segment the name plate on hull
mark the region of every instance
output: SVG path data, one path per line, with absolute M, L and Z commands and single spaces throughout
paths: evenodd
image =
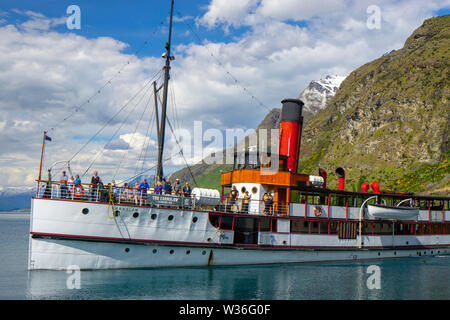
M 190 198 L 180 196 L 164 195 L 148 194 L 147 197 L 147 202 L 152 205 L 172 206 L 175 207 L 190 207 L 192 204 L 192 199 Z

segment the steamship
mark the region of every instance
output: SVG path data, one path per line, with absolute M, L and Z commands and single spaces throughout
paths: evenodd
M 28 266 L 29 270 L 46 269 L 64 270 L 74 265 L 82 269 L 144 268 L 158 267 L 272 264 L 331 261 L 342 261 L 450 254 L 450 197 L 416 195 L 412 193 L 382 190 L 376 181 L 362 183 L 361 192 L 350 192 L 345 189 L 345 170 L 337 167 L 338 190 L 327 188 L 327 172 L 320 168 L 317 175 L 297 173 L 303 120 L 302 113 L 303 101 L 296 99 L 284 99 L 282 103 L 281 121 L 277 152 L 235 150 L 233 169 L 220 175 L 221 191 L 198 188 L 194 188 L 191 195 L 143 193 L 131 200 L 124 196 L 125 188 L 102 188 L 97 185 L 82 184 L 63 186 L 49 177 L 45 179 L 38 178 L 36 195 L 32 199 Z M 172 26 L 172 17 L 169 28 L 169 41 L 166 46 L 163 93 L 156 177 L 162 178 L 162 160 L 170 63 L 170 37 Z M 229 190 L 235 187 L 240 195 L 235 199 L 229 197 Z M 44 132 L 42 151 L 47 137 Z M 251 198 L 243 199 L 247 191 Z

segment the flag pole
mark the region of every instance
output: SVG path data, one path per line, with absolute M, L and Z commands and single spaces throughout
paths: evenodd
M 45 143 L 46 131 L 43 132 L 43 137 L 41 153 L 40 162 L 39 172 L 38 179 L 38 190 L 39 188 L 39 183 L 41 179 L 42 164 L 44 148 Z

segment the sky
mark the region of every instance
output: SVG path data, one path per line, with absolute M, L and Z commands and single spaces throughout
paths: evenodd
M 83 175 L 83 182 L 88 182 L 95 169 L 106 183 L 112 179 L 123 180 L 141 172 L 152 176 L 156 157 L 156 137 L 152 82 L 155 78 L 161 86 L 162 55 L 168 34 L 170 1 L 19 1 L 1 0 L 0 5 L 0 175 L 0 188 L 33 186 L 38 176 L 43 130 L 53 139 L 46 143 L 43 171 L 58 161 L 69 160 L 73 173 Z M 254 130 L 271 108 L 280 107 L 280 100 L 297 97 L 309 82 L 330 75 L 346 76 L 360 66 L 392 50 L 401 48 L 408 36 L 428 18 L 450 13 L 450 0 L 351 1 L 347 0 L 179 0 L 175 2 L 172 41 L 172 60 L 168 108 L 169 126 L 166 130 L 165 174 L 198 161 L 221 146 L 210 136 L 231 129 Z M 203 149 L 196 149 L 192 141 L 199 126 L 203 135 Z M 183 146 L 184 159 L 180 154 L 170 126 L 177 135 L 179 144 Z M 57 162 L 52 175 L 58 177 L 63 164 Z M 79 13 L 69 8 L 76 4 Z

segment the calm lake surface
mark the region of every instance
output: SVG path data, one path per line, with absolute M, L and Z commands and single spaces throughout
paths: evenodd
M 249 299 L 280 300 L 335 300 L 346 300 L 425 299 L 450 299 L 450 256 L 404 258 L 374 261 L 327 263 L 311 263 L 288 265 L 179 268 L 123 270 L 80 271 L 80 289 L 68 289 L 67 283 L 70 275 L 63 271 L 27 271 L 29 221 L 29 214 L 2 212 L 0 216 L 0 299 L 102 299 L 197 300 L 245 300 Z M 368 289 L 367 282 L 371 275 L 367 268 L 372 265 L 378 266 L 380 271 L 380 289 Z

